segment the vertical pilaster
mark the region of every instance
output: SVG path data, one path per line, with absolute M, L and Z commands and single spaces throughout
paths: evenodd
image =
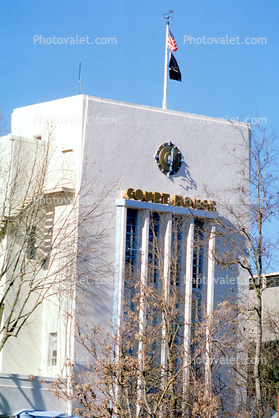
M 116 347 L 116 360 L 117 362 L 120 355 L 119 344 L 121 335 L 120 335 L 123 312 L 124 281 L 125 267 L 126 241 L 126 233 L 127 213 L 127 209 L 124 207 L 118 207 L 117 210 L 116 238 L 116 262 L 114 302 L 114 318 L 113 316 L 114 327 L 117 336 Z M 119 395 L 119 389 L 116 384 L 115 392 L 116 402 L 118 401 Z
M 123 312 L 123 305 L 124 283 L 125 264 L 126 242 L 126 232 L 127 214 L 127 210 L 125 207 L 121 207 L 118 215 L 120 219 L 119 225 L 120 229 L 119 234 L 119 256 L 118 260 L 119 260 L 117 275 L 117 281 L 116 285 L 118 285 L 117 300 L 117 328 L 119 329 L 121 325 L 122 318 Z
M 189 382 L 189 366 L 191 359 L 191 354 L 190 350 L 191 342 L 192 303 L 192 289 L 193 267 L 193 253 L 194 231 L 194 220 L 193 218 L 190 220 L 187 238 L 186 251 L 186 261 L 185 284 L 185 296 L 184 319 L 184 354 L 183 361 L 184 365 L 183 374 L 183 396 L 184 404 L 186 404 L 187 390 Z M 187 408 L 183 408 L 184 410 Z
M 162 312 L 162 322 L 163 320 L 162 329 L 162 335 L 161 358 L 161 362 L 162 384 L 162 389 L 164 389 L 166 381 L 167 355 L 167 320 L 166 313 L 167 307 L 169 303 L 170 281 L 170 272 L 171 252 L 172 230 L 172 214 L 168 214 L 164 243 L 164 257 L 163 280 L 163 284 L 164 306 Z M 160 415 L 162 417 L 163 412 L 161 408 Z
M 214 302 L 214 280 L 215 264 L 214 260 L 215 242 L 215 236 L 216 230 L 215 226 L 212 226 L 211 229 L 208 247 L 208 269 L 207 292 L 207 317 L 206 340 L 206 351 L 205 374 L 205 380 L 207 389 L 209 394 L 211 391 L 211 383 L 212 385 L 211 378 L 211 332 L 213 316 Z
M 149 230 L 149 211 L 147 210 L 143 212 L 144 214 L 144 225 L 142 229 L 142 237 L 141 260 L 140 292 L 139 315 L 139 342 L 138 353 L 139 367 L 140 367 L 137 385 L 137 401 L 136 416 L 139 417 L 141 412 L 142 388 L 142 377 L 144 366 L 144 345 L 143 341 L 144 337 L 144 332 L 146 321 L 146 290 L 148 271 Z

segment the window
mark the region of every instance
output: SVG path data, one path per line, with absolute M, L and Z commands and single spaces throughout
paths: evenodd
M 159 231 L 159 214 L 156 212 L 152 212 L 151 214 L 150 212 L 149 233 L 149 238 L 148 261 L 148 279 L 149 283 L 153 283 L 155 284 L 157 283 L 158 255 L 159 249 L 158 245 L 159 245 L 158 241 Z
M 201 289 L 202 285 L 202 278 L 203 256 L 203 244 L 202 246 L 203 238 L 203 221 L 196 219 L 195 218 L 194 225 L 194 238 L 193 261 L 193 288 L 197 289 Z
M 158 212 L 150 212 L 149 217 L 149 231 L 148 254 L 148 287 L 153 288 L 152 294 L 148 294 L 151 302 L 156 296 L 158 290 L 160 293 L 160 284 L 159 263 L 160 251 L 159 236 L 160 216 Z M 161 321 L 161 314 L 156 307 L 153 302 L 149 303 L 149 298 L 146 304 L 146 327 L 152 335 L 151 342 L 146 345 L 146 353 L 149 357 L 149 361 L 151 362 L 153 357 L 153 368 L 157 367 L 156 364 L 160 364 L 160 358 L 161 344 L 159 336 L 156 339 L 156 332 L 157 326 Z M 149 390 L 153 394 L 154 388 L 150 387 Z
M 57 333 L 50 333 L 49 336 L 49 364 L 51 367 L 57 365 Z
M 29 233 L 27 245 L 27 256 L 29 259 L 33 259 L 35 258 L 36 250 L 35 243 L 36 245 L 36 228 L 37 227 L 33 226 L 30 231 Z
M 137 254 L 137 210 L 133 209 L 127 209 L 126 241 L 125 264 L 125 275 L 124 294 L 125 302 L 127 310 L 132 309 L 130 310 L 135 311 L 135 273 Z
M 273 287 L 279 287 L 279 275 L 273 274 L 269 274 L 271 275 L 263 275 L 263 277 L 261 278 L 259 286 L 262 287 L 268 287 L 266 288 Z M 249 290 L 254 290 L 254 286 L 252 278 L 250 278 L 249 281 Z M 256 276 L 253 276 L 253 278 L 256 285 L 258 281 Z
M 176 308 L 169 320 L 169 328 L 172 334 L 172 348 L 170 354 L 171 358 L 170 361 L 178 372 L 179 362 L 181 360 L 180 355 L 183 344 L 184 305 L 184 296 L 182 293 L 182 261 L 181 257 L 182 253 L 182 238 L 183 220 L 182 216 L 176 215 L 172 215 L 172 234 L 171 247 L 170 268 L 170 302 Z
M 193 271 L 192 294 L 192 338 L 194 339 L 199 323 L 201 319 L 201 297 L 202 285 L 203 263 L 203 232 L 204 224 L 202 220 L 196 219 L 194 221 L 194 237 L 193 260 Z M 193 354 L 196 349 L 195 342 L 191 347 Z
M 135 268 L 136 254 L 136 229 L 137 211 L 133 209 L 128 209 L 127 212 L 127 217 L 126 238 L 126 251 L 125 258 L 126 270 L 129 270 L 130 273 L 133 273 Z
M 175 292 L 179 285 L 180 272 L 181 244 L 182 219 L 180 216 L 173 216 L 172 221 L 172 232 L 171 255 L 170 264 L 171 270 L 171 274 L 170 283 L 173 289 L 171 289 Z

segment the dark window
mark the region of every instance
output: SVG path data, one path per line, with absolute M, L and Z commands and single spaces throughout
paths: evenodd
M 35 246 L 36 242 L 36 228 L 37 227 L 33 226 L 30 231 L 28 238 L 27 247 L 27 256 L 29 259 L 33 259 L 35 258 L 36 248 Z
M 274 275 L 272 276 L 265 276 L 266 287 L 279 287 L 279 275 Z
M 170 303 L 176 308 L 173 315 L 171 315 L 168 326 L 171 331 L 171 337 L 168 343 L 169 343 L 171 348 L 169 361 L 172 368 L 177 371 L 181 365 L 181 350 L 183 346 L 184 305 L 184 296 L 181 278 L 183 277 L 184 271 L 182 275 L 181 272 L 182 230 L 182 217 L 178 215 L 172 215 L 172 233 L 171 248 L 170 271 Z
M 156 211 L 150 214 L 149 229 L 149 238 L 148 261 L 148 279 L 149 283 L 157 284 L 158 264 L 158 255 L 159 249 L 158 245 L 159 245 L 158 239 L 159 233 L 159 215 Z
M 139 252 L 137 246 L 137 210 L 133 209 L 127 209 L 126 239 L 125 265 L 125 273 L 124 294 L 125 306 L 124 313 L 128 314 L 129 310 L 135 311 L 135 272 L 137 256 Z
M 194 225 L 194 237 L 193 260 L 193 288 L 197 289 L 201 289 L 202 285 L 203 263 L 203 222 L 200 220 L 195 220 Z
M 172 236 L 171 249 L 170 272 L 170 283 L 171 287 L 175 286 L 175 288 L 179 286 L 180 270 L 181 247 L 181 239 L 182 219 L 180 216 L 173 216 L 172 221 Z
M 201 319 L 201 299 L 203 267 L 203 239 L 204 241 L 203 232 L 204 224 L 202 220 L 195 219 L 194 224 L 194 234 L 193 257 L 193 271 L 192 294 L 192 340 L 194 341 L 191 348 L 194 353 L 196 349 L 195 337 L 197 328 Z
M 134 272 L 136 257 L 136 250 L 137 252 L 136 243 L 136 227 L 137 211 L 133 209 L 127 209 L 127 216 L 126 237 L 126 246 L 125 263 L 128 268 L 130 273 Z
M 263 286 L 268 288 L 271 287 L 279 287 L 279 275 L 272 275 L 268 276 L 262 276 L 264 277 L 260 279 L 260 283 L 258 283 L 258 280 L 256 276 L 253 277 L 253 280 L 250 276 L 249 283 L 249 290 L 254 290 L 255 287 L 259 287 L 261 288 Z
M 49 365 L 52 366 L 56 366 L 57 364 L 57 333 L 50 333 L 49 338 Z

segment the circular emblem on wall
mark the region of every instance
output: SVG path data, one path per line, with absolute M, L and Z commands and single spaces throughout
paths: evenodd
M 157 163 L 157 165 L 161 172 L 168 176 L 176 174 L 180 168 L 183 160 L 180 150 L 170 141 L 160 145 L 155 155 L 155 159 Z

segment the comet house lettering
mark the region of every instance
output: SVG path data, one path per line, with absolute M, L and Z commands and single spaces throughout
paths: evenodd
M 124 193 L 124 197 L 127 199 L 131 199 L 149 202 L 163 204 L 171 204 L 175 206 L 178 206 L 200 210 L 216 211 L 216 202 L 214 201 L 197 199 L 188 197 L 184 197 L 177 195 L 173 195 L 172 199 L 170 198 L 170 194 L 155 192 L 151 192 L 143 191 L 139 189 L 134 190 L 133 188 L 127 188 Z

